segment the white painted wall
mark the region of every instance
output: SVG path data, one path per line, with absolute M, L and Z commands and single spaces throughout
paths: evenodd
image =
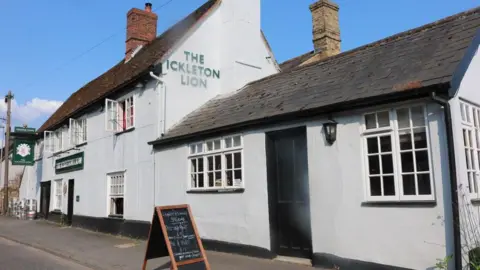
M 455 96 L 449 102 L 452 112 L 452 122 L 454 138 L 454 145 L 456 158 L 455 162 L 457 170 L 457 179 L 461 230 L 462 252 L 462 260 L 465 267 L 468 263 L 468 250 L 474 248 L 480 239 L 480 235 L 471 233 L 480 226 L 480 214 L 479 216 L 480 205 L 474 197 L 469 192 L 468 188 L 469 184 L 467 174 L 467 164 L 465 154 L 462 118 L 460 106 L 462 102 L 474 107 L 480 108 L 480 79 L 478 75 L 480 72 L 480 35 L 477 35 L 456 72 L 454 78 L 451 91 Z M 475 224 L 476 228 L 472 230 L 471 224 Z M 480 174 L 476 176 L 480 179 Z
M 347 258 L 380 263 L 416 269 L 426 269 L 435 265 L 437 258 L 443 258 L 452 247 L 451 241 L 447 234 L 452 229 L 443 223 L 441 218 L 450 215 L 449 209 L 443 209 L 450 201 L 448 185 L 448 165 L 443 112 L 439 105 L 432 104 L 428 106 L 428 122 L 436 201 L 436 205 L 403 205 L 361 206 L 365 199 L 364 190 L 360 128 L 361 115 L 359 111 L 333 117 L 339 122 L 337 142 L 332 147 L 325 144 L 321 121 L 315 121 L 295 124 L 307 126 L 308 158 L 313 246 L 314 253 L 328 253 Z M 202 238 L 252 245 L 270 249 L 265 138 L 265 130 L 256 130 L 244 133 L 244 170 L 245 192 L 241 194 L 187 194 L 188 173 L 187 160 L 188 150 L 186 145 L 158 151 L 155 156 L 156 164 L 156 204 L 162 205 L 187 203 L 191 205 Z M 280 125 L 277 129 L 288 128 Z
M 220 70 L 220 78 L 210 78 L 206 80 L 207 87 L 203 88 L 182 85 L 182 76 L 192 75 L 164 68 L 162 77 L 163 85 L 152 79 L 144 89 L 126 89 L 127 94 L 109 99 L 119 99 L 133 93 L 135 100 L 135 129 L 118 135 L 105 131 L 105 108 L 95 107 L 93 111 L 84 116 L 87 120 L 87 144 L 54 155 L 47 153 L 37 161 L 35 168 L 36 198 L 40 199 L 39 181 L 50 181 L 61 179 L 66 182 L 70 179 L 75 179 L 75 195 L 80 195 L 80 201 L 74 204 L 74 214 L 97 217 L 107 217 L 107 173 L 126 169 L 126 178 L 124 214 L 125 219 L 150 221 L 154 202 L 154 161 L 151 147 L 146 143 L 159 137 L 163 129 L 165 120 L 167 129 L 179 122 L 181 119 L 216 95 L 232 91 L 248 82 L 277 72 L 276 66 L 262 37 L 259 23 L 260 1 L 227 0 L 215 9 L 184 37 L 168 55 L 158 61 L 165 63 L 175 61 Z M 257 24 L 243 27 L 241 32 L 232 33 L 232 28 L 224 25 L 222 20 L 233 10 L 232 2 L 240 10 L 253 12 Z M 84 150 L 85 163 L 83 170 L 55 175 L 54 167 L 55 160 Z M 203 64 L 186 59 L 185 51 L 203 55 Z M 236 65 L 237 59 L 254 66 L 238 68 L 228 76 L 228 68 Z M 246 18 L 244 16 L 234 16 L 231 21 L 236 25 Z M 166 106 L 164 111 L 163 91 L 166 91 Z M 63 213 L 67 211 L 66 197 L 62 209 Z M 226 43 L 222 42 L 234 37 L 236 42 Z M 50 209 L 53 209 L 54 200 L 52 192 Z M 22 194 L 30 194 L 22 186 Z M 229 31 L 229 38 L 222 35 Z M 236 46 L 233 48 L 224 48 L 229 46 Z M 55 186 L 52 181 L 52 191 Z

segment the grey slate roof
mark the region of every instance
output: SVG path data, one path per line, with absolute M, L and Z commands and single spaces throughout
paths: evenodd
M 251 83 L 242 89 L 233 94 L 218 97 L 209 101 L 198 109 L 187 116 L 179 123 L 173 127 L 161 138 L 151 143 L 159 144 L 183 137 L 188 137 L 196 134 L 223 129 L 243 123 L 246 124 L 264 119 L 270 119 L 287 114 L 295 114 L 320 108 L 336 106 L 376 97 L 401 93 L 412 93 L 419 88 L 425 89 L 430 86 L 448 84 L 457 66 L 478 30 L 480 25 L 480 8 L 476 8 L 412 30 L 401 33 L 390 37 L 326 59 L 316 63 L 291 69 Z
M 314 51 L 310 51 L 306 53 L 288 60 L 280 64 L 280 67 L 283 72 L 289 71 L 290 70 L 298 66 L 304 62 L 309 59 L 315 54 Z

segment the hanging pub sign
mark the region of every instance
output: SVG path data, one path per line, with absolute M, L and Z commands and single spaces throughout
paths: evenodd
M 193 270 L 210 270 L 210 266 L 208 261 L 195 223 L 189 205 L 174 205 L 172 206 L 155 207 L 151 224 L 145 257 L 142 269 L 146 270 L 147 261 L 151 259 L 169 256 L 171 261 L 171 270 L 178 270 L 186 269 Z
M 24 139 L 15 139 L 14 141 L 12 155 L 12 165 L 17 165 L 30 166 L 34 165 L 34 156 L 35 142 L 34 140 Z

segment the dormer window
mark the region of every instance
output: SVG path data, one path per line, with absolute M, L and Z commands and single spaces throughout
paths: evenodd
M 106 99 L 105 109 L 106 129 L 107 131 L 120 132 L 128 130 L 133 128 L 135 123 L 134 112 L 134 96 L 129 97 L 119 101 L 109 100 L 111 99 Z

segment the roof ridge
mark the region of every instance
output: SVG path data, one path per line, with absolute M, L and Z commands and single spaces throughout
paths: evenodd
M 437 27 L 449 22 L 475 13 L 480 12 L 480 6 L 475 8 L 469 9 L 464 11 L 438 20 L 427 24 L 407 30 L 361 46 L 352 49 L 326 58 L 322 60 L 316 61 L 302 66 L 298 66 L 284 72 L 277 73 L 260 79 L 255 81 L 250 82 L 247 86 L 256 83 L 269 80 L 281 74 L 299 71 L 303 70 L 316 65 L 320 65 L 325 64 L 333 60 L 364 50 L 383 45 L 384 43 L 393 42 L 413 34 L 418 33 L 425 30 Z M 293 60 L 304 55 L 309 54 L 307 53 L 301 55 L 286 61 L 282 63 L 282 64 L 288 61 Z

